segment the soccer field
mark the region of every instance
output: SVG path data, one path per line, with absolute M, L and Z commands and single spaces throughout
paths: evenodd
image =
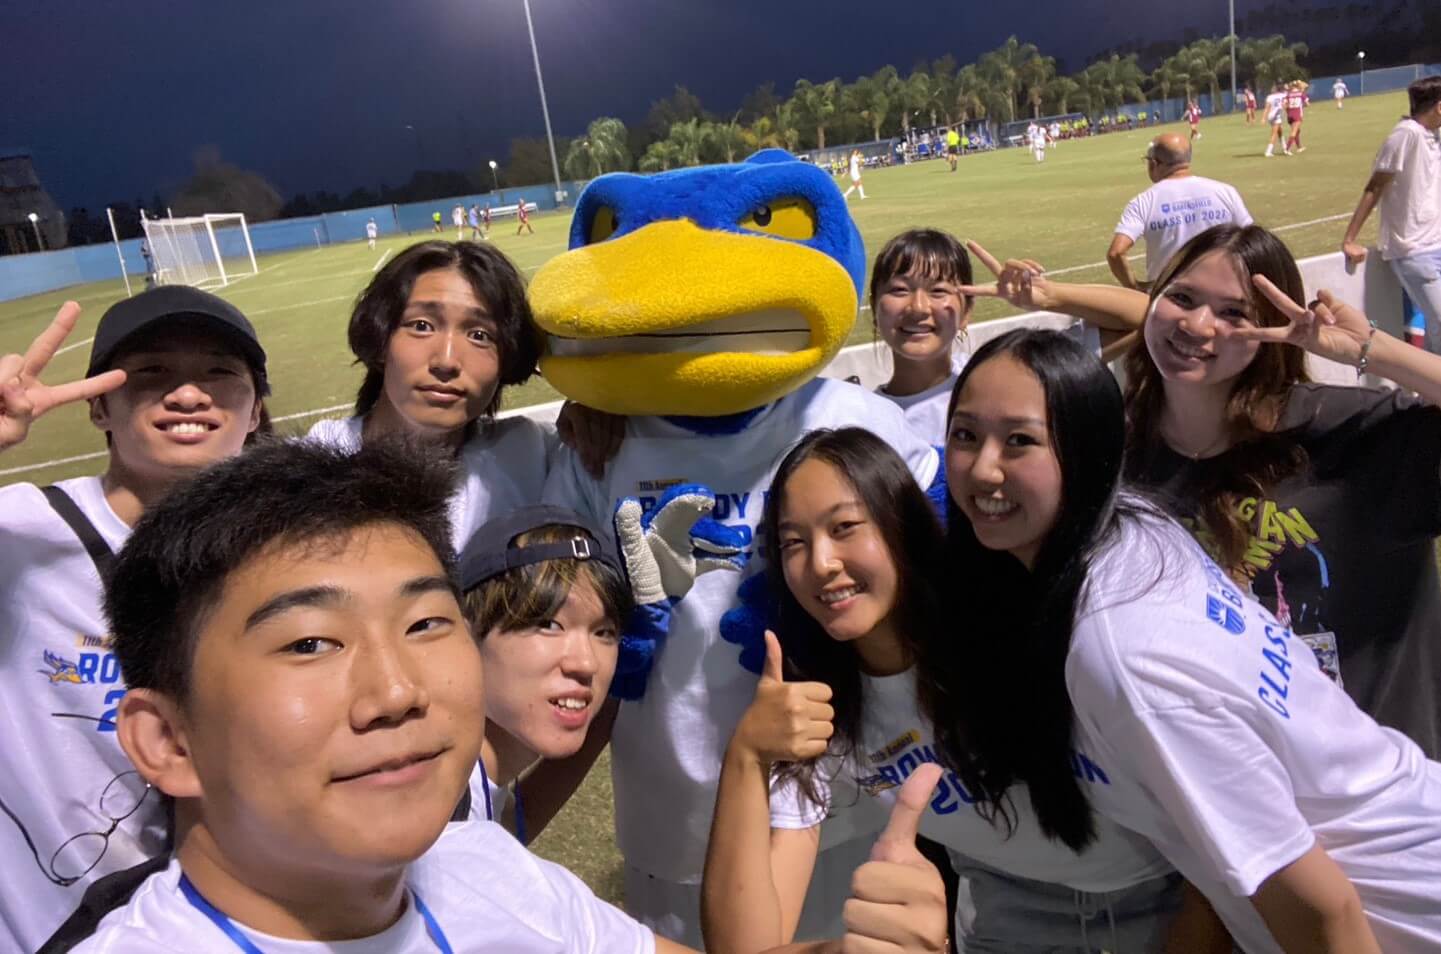
M 1078 281 L 1111 281 L 1102 259 L 1123 204 L 1147 185 L 1141 156 L 1153 129 L 1060 143 L 1041 165 L 1020 149 L 963 158 L 954 174 L 939 160 L 866 173 L 868 200 L 851 200 L 870 255 L 897 230 L 932 225 L 981 242 L 999 256 L 1030 256 Z M 1205 119 L 1196 149 L 1195 171 L 1236 185 L 1258 222 L 1280 231 L 1298 257 L 1336 250 L 1380 141 L 1406 107 L 1402 92 L 1349 99 L 1343 112 L 1320 100 L 1308 111 L 1304 156 L 1263 159 L 1267 128 L 1232 116 Z M 344 414 L 360 378 L 344 341 L 350 305 L 380 264 L 399 250 L 429 234 L 383 240 L 373 252 L 362 242 L 265 256 L 259 273 L 219 292 L 252 318 L 270 357 L 271 411 L 281 429 L 303 430 L 320 416 Z M 614 845 L 607 752 L 573 799 L 534 846 L 538 853 L 566 864 L 605 898 L 620 898 L 620 861 Z M 40 422 L 26 443 L 0 457 L 0 484 L 21 480 L 44 483 L 101 470 L 104 440 L 87 422 L 84 407 L 61 408 Z M 52 364 L 45 379 L 58 383 L 83 374 L 95 323 L 106 307 L 124 294 L 122 283 L 108 281 L 0 304 L 0 353 L 23 350 L 66 299 L 75 299 L 86 309 L 71 342 Z M 534 216 L 535 235 L 515 236 L 514 224 L 498 226 L 491 237 L 528 275 L 565 248 L 569 215 Z M 542 380 L 509 391 L 507 407 L 524 406 L 557 397 Z M 998 317 L 1012 310 L 996 301 L 982 301 L 976 320 Z M 871 340 L 869 314 L 862 310 L 851 341 Z M 1362 239 L 1374 240 L 1374 221 Z
M 853 210 L 871 256 L 888 237 L 909 226 L 935 226 L 978 241 L 1002 257 L 1025 254 L 1077 281 L 1111 281 L 1102 259 L 1123 205 L 1147 184 L 1141 157 L 1152 129 L 1059 143 L 1039 165 L 1021 148 L 965 157 L 953 175 L 941 160 L 871 171 L 864 176 L 868 199 L 851 198 Z M 1343 112 L 1320 100 L 1307 113 L 1304 156 L 1263 159 L 1266 126 L 1247 127 L 1238 115 L 1204 119 L 1195 152 L 1194 171 L 1235 184 L 1259 223 L 1279 229 L 1298 257 L 1336 250 L 1380 141 L 1405 108 L 1404 92 L 1349 99 Z M 304 429 L 323 414 L 342 415 L 360 378 L 344 341 L 350 305 L 383 259 L 429 234 L 386 239 L 373 252 L 361 242 L 269 255 L 260 259 L 260 273 L 219 291 L 252 318 L 269 355 L 273 393 L 269 407 L 282 428 Z M 0 304 L 0 353 L 23 350 L 65 300 L 75 298 L 85 310 L 67 351 L 53 361 L 46 379 L 61 382 L 83 374 L 94 324 L 106 307 L 125 293 L 119 281 L 80 286 Z M 0 484 L 22 479 L 42 483 L 97 471 L 104 438 L 87 423 L 83 406 L 58 409 L 38 425 L 27 442 L 0 458 Z M 566 246 L 569 214 L 534 216 L 535 235 L 515 236 L 513 224 L 499 223 L 491 237 L 528 276 Z M 556 395 L 542 380 L 508 392 L 509 408 L 555 399 Z M 1002 302 L 981 301 L 975 317 L 982 321 L 1011 312 Z M 862 310 L 851 341 L 871 340 L 869 314 Z M 1374 221 L 1363 238 L 1374 238 Z

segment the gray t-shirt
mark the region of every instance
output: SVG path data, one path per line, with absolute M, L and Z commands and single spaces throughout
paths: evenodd
M 1306 451 L 1306 465 L 1257 496 L 1245 496 L 1237 508 L 1252 530 L 1242 569 L 1255 597 L 1308 644 L 1357 704 L 1381 723 L 1407 733 L 1432 760 L 1441 756 L 1441 591 L 1434 540 L 1441 531 L 1441 410 L 1397 391 L 1303 383 L 1292 388 L 1280 428 Z M 1221 489 L 1229 461 L 1246 449 L 1237 447 L 1217 457 L 1194 462 L 1163 447 L 1136 463 L 1138 485 L 1159 491 L 1178 516 L 1195 529 L 1194 516 L 1184 504 Z

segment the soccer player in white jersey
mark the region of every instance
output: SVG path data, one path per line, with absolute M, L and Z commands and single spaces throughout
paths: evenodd
M 1283 139 L 1283 131 L 1286 115 L 1286 103 L 1287 95 L 1283 85 L 1277 82 L 1265 99 L 1264 117 L 1270 129 L 1268 144 L 1265 151 L 1265 157 L 1272 157 L 1277 143 L 1282 146 L 1283 154 L 1289 156 L 1290 152 L 1289 140 Z
M 1332 90 L 1337 109 L 1339 110 L 1344 108 L 1344 100 L 1349 94 L 1349 90 L 1342 78 L 1339 77 L 1334 81 Z
M 859 149 L 853 149 L 848 162 L 848 171 L 851 184 L 842 196 L 847 197 L 856 190 L 862 200 L 866 198 L 862 184 L 862 174 L 864 163 Z
M 272 443 L 214 469 L 158 504 L 117 561 L 105 602 L 122 671 L 133 688 L 119 707 L 117 734 L 139 777 L 173 801 L 174 851 L 167 867 L 151 875 L 78 946 L 79 954 L 142 954 L 181 951 L 317 954 L 343 949 L 452 954 L 677 954 L 685 951 L 599 899 L 571 872 L 535 857 L 492 821 L 451 822 L 481 748 L 485 679 L 480 652 L 458 603 L 446 515 L 451 473 L 442 459 L 412 444 L 378 441 L 353 454 L 307 442 Z M 938 877 L 905 853 L 927 797 L 922 778 L 878 845 L 879 859 L 857 873 L 866 909 L 842 944 L 912 954 L 942 951 L 945 915 Z M 815 954 L 836 948 L 815 943 L 795 950 Z
M 123 300 L 106 311 L 95 330 L 86 380 L 49 387 L 40 378 L 80 316 L 79 306 L 68 302 L 25 354 L 0 357 L 0 449 L 23 442 L 34 420 L 61 404 L 88 399 L 92 424 L 107 435 L 108 462 L 103 475 L 68 479 L 46 488 L 18 482 L 0 490 L 0 631 L 4 636 L 0 717 L 9 728 L 0 742 L 0 809 L 0 849 L 7 861 L 0 899 L 0 951 L 35 951 L 53 934 L 95 879 L 142 861 L 165 846 L 164 805 L 136 779 L 115 740 L 116 709 L 126 690 L 101 608 L 101 566 L 108 566 L 142 515 L 175 484 L 217 461 L 238 453 L 254 431 L 269 427 L 262 400 L 268 389 L 263 352 L 249 323 L 233 306 L 205 292 L 179 285 L 161 287 Z
M 373 217 L 367 221 L 365 229 L 369 248 L 371 251 L 375 248 L 378 231 L 378 227 Z
M 967 638 L 953 643 L 948 664 L 964 678 L 947 725 L 965 760 L 962 771 L 991 806 L 1024 781 L 1043 828 L 1065 835 L 1109 820 L 1146 838 L 1205 896 L 1241 949 L 1254 954 L 1347 954 L 1441 950 L 1441 768 L 1400 732 L 1378 726 L 1321 668 L 1310 646 L 1237 586 L 1182 527 L 1120 483 L 1127 415 L 1116 379 L 1094 357 L 1054 332 L 1018 329 L 978 348 L 958 381 L 946 454 L 950 572 L 956 584 L 984 580 L 986 599 L 967 604 Z M 1365 360 L 1368 320 L 1323 292 L 1313 312 L 1258 276 L 1254 288 L 1282 310 L 1286 324 L 1261 327 L 1240 315 L 1209 361 L 1247 360 L 1258 350 L 1300 348 L 1353 366 Z M 1022 690 L 1029 718 L 996 728 L 992 720 Z M 1151 312 L 1145 334 L 1183 334 Z M 1077 774 L 1073 745 L 1095 768 Z M 1169 307 L 1184 312 L 1193 300 L 1177 298 Z M 1416 366 L 1435 357 L 1419 352 L 1407 360 Z
M 465 213 L 464 208 L 460 205 L 456 205 L 452 210 L 451 216 L 453 224 L 457 230 L 457 235 L 456 240 L 459 241 L 463 239 L 463 235 L 465 222 Z

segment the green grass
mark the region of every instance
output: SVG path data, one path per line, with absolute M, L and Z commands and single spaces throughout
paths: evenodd
M 911 226 L 935 226 L 981 242 L 1000 257 L 1026 255 L 1055 270 L 1100 262 L 1124 203 L 1147 185 L 1141 158 L 1151 129 L 1060 144 L 1041 165 L 1020 149 L 963 158 L 956 173 L 936 161 L 866 173 L 867 201 L 852 200 L 853 211 L 871 254 L 892 234 Z M 270 357 L 272 415 L 280 417 L 348 403 L 360 378 L 344 342 L 350 303 L 367 282 L 380 255 L 429 236 L 387 239 L 373 252 L 363 242 L 265 256 L 259 274 L 220 291 L 252 318 Z M 1195 171 L 1236 185 L 1259 223 L 1276 228 L 1352 211 L 1377 147 L 1406 105 L 1402 93 L 1350 98 L 1343 113 L 1320 101 L 1307 114 L 1305 156 L 1263 159 L 1266 126 L 1246 127 L 1240 117 L 1206 118 L 1196 150 Z M 567 864 L 607 898 L 620 895 L 619 858 L 614 849 L 608 759 L 605 755 L 580 791 L 535 845 L 538 852 Z M 65 300 L 75 298 L 86 308 L 74 340 L 89 338 L 102 311 L 125 293 L 119 281 L 87 285 L 0 304 L 0 353 L 23 350 Z M 86 421 L 83 407 L 61 408 L 38 424 L 27 442 L 0 457 L 1 471 L 104 450 L 103 438 Z M 565 248 L 569 216 L 534 216 L 536 234 L 516 237 L 502 222 L 492 238 L 528 274 Z M 1282 233 L 1298 258 L 1338 249 L 1345 220 L 1287 229 Z M 0 475 L 0 484 L 22 479 L 42 483 L 98 471 L 104 461 L 93 459 Z M 84 371 L 88 345 L 57 356 L 45 377 L 53 382 L 74 379 Z M 542 380 L 507 392 L 507 406 L 524 406 L 557 397 Z M 1079 281 L 1110 281 L 1104 265 L 1075 270 L 1067 278 Z M 978 305 L 977 321 L 1009 314 L 1008 306 L 989 300 Z M 864 312 L 852 335 L 853 341 L 871 340 L 869 316 Z M 316 417 L 309 416 L 280 425 L 304 430 Z M 1374 222 L 1362 238 L 1374 238 Z

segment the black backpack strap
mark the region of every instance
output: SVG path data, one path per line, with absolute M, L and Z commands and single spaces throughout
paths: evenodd
M 94 563 L 103 583 L 114 560 L 114 553 L 94 525 L 64 491 L 54 484 L 39 488 L 52 508 L 77 536 Z
M 86 889 L 79 906 L 35 954 L 64 954 L 94 934 L 100 923 L 109 913 L 127 905 L 134 893 L 149 876 L 165 870 L 171 861 L 170 856 L 166 854 L 143 862 L 133 867 L 110 873 L 92 882 Z

